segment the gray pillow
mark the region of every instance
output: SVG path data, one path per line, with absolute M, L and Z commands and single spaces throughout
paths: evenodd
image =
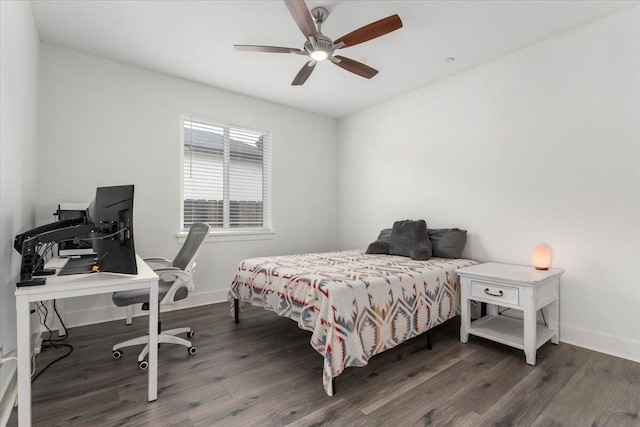
M 381 240 L 378 240 L 373 242 L 366 248 L 368 249 L 364 252 L 367 254 L 389 254 L 389 243 Z
M 410 256 L 412 260 L 419 260 L 426 261 L 432 257 L 432 250 L 431 245 L 424 242 L 419 242 L 413 249 Z
M 376 241 L 372 242 L 367 248 L 365 252 L 367 254 L 389 254 L 389 248 L 391 232 L 391 228 L 386 229 L 382 229 Z
M 466 242 L 467 235 L 467 231 L 456 228 L 450 229 L 428 229 L 428 236 L 433 246 L 433 257 L 452 258 L 460 258 Z
M 432 244 L 428 237 L 426 222 L 423 220 L 411 221 L 413 220 L 395 221 L 391 231 L 389 247 L 389 254 L 410 257 L 417 260 L 426 260 L 430 258 L 432 253 Z
M 390 229 L 392 228 L 382 229 L 377 239 L 379 241 L 390 243 L 391 239 L 391 235 L 392 229 Z

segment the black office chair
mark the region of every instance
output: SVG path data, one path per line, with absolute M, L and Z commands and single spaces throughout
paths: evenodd
M 170 305 L 187 297 L 190 291 L 194 291 L 193 275 L 196 263 L 196 258 L 210 228 L 208 224 L 200 223 L 193 223 L 190 228 L 185 242 L 173 261 L 162 258 L 145 258 L 144 261 L 150 264 L 159 264 L 164 266 L 153 269 L 159 275 L 159 306 Z M 186 332 L 187 338 L 192 338 L 194 334 L 190 327 L 177 328 L 162 332 L 159 324 L 158 331 L 158 343 L 169 343 L 182 345 L 187 347 L 189 354 L 196 354 L 197 348 L 188 340 L 175 336 Z M 148 309 L 149 299 L 149 293 L 143 289 L 137 290 L 116 292 L 112 294 L 112 300 L 117 307 L 126 307 L 136 304 L 143 303 L 143 309 Z M 137 345 L 146 344 L 138 356 L 138 362 L 140 369 L 148 369 L 148 363 L 145 359 L 149 349 L 149 344 L 148 334 L 114 345 L 112 350 L 114 359 L 119 359 L 123 356 L 122 348 Z

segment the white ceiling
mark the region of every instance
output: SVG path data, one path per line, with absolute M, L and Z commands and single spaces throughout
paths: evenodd
M 309 7 L 323 6 L 330 11 L 329 19 L 322 26 L 323 33 L 334 40 L 357 28 L 395 13 L 399 14 L 404 25 L 401 29 L 366 43 L 340 50 L 336 53 L 365 63 L 381 72 L 370 80 L 352 74 L 326 61 L 319 64 L 303 86 L 294 87 L 289 84 L 307 59 L 298 55 L 235 51 L 233 44 L 255 44 L 301 48 L 305 39 L 282 0 L 172 1 L 31 1 L 36 22 L 42 42 L 59 45 L 171 75 L 332 117 L 341 117 L 420 87 L 639 3 L 635 1 L 524 1 L 370 1 L 306 0 Z M 457 61 L 445 63 L 447 57 L 455 57 Z

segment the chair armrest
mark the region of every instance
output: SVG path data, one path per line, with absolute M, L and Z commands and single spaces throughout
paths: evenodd
M 188 273 L 176 267 L 162 267 L 153 270 L 161 279 L 165 276 L 172 276 L 184 282 L 191 282 L 191 275 Z
M 172 261 L 165 258 L 159 257 L 152 257 L 150 258 L 143 258 L 143 260 L 147 263 L 161 264 L 162 265 L 168 266 L 170 265 Z
M 169 305 L 174 303 L 175 294 L 180 287 L 185 286 L 189 291 L 193 291 L 195 287 L 192 281 L 192 276 L 184 271 L 176 267 L 162 267 L 154 270 L 161 280 L 168 278 L 169 281 L 175 279 L 169 290 L 160 303 L 162 305 Z

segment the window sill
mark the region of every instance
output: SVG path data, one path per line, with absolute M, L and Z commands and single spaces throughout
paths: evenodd
M 229 230 L 222 231 L 217 230 L 213 231 L 210 231 L 204 242 L 216 242 L 239 241 L 272 240 L 275 236 L 275 230 Z M 178 243 L 182 244 L 185 242 L 188 232 L 186 231 L 182 231 L 177 234 Z

